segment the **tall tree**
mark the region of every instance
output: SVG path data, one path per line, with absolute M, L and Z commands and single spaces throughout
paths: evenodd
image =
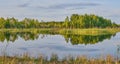
M 69 18 L 68 15 L 65 19 L 65 20 L 64 24 L 65 28 L 69 28 Z

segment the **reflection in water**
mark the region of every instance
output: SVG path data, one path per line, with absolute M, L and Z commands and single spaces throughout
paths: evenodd
M 25 32 L 21 31 L 14 32 L 16 31 L 9 31 L 5 32 L 4 30 L 4 32 L 0 32 L 0 51 L 0 55 L 4 55 L 3 54 L 10 56 L 19 55 L 24 55 L 22 54 L 27 53 L 32 57 L 36 57 L 40 55 L 38 54 L 43 54 L 43 56 L 51 57 L 52 53 L 56 54 L 61 58 L 65 57 L 66 56 L 70 55 L 74 57 L 80 56 L 81 55 L 85 55 L 89 57 L 95 57 L 95 58 L 100 56 L 101 55 L 106 55 L 111 54 L 109 55 L 115 56 L 116 59 L 120 58 L 120 46 L 116 46 L 115 40 L 117 42 L 119 41 L 118 36 L 120 36 L 120 33 L 114 34 L 95 35 L 83 35 L 73 34 L 63 33 L 59 33 L 44 31 L 27 31 Z M 102 42 L 98 44 L 95 44 L 99 42 Z M 114 38 L 111 36 L 115 36 Z M 104 41 L 105 40 L 107 41 Z M 11 43 L 12 42 L 14 43 Z M 88 45 L 89 44 L 91 45 Z
M 67 43 L 68 42 L 70 41 L 73 45 L 82 44 L 86 44 L 84 45 L 90 44 L 94 44 L 100 42 L 101 42 L 106 39 L 110 39 L 112 37 L 110 36 L 115 36 L 115 34 L 111 34 L 101 35 L 81 35 L 69 34 L 65 34 L 63 35 Z M 44 32 L 0 32 L 0 41 L 3 42 L 6 40 L 7 42 L 12 41 L 13 42 L 19 38 L 17 37 L 20 37 L 24 39 L 25 41 L 30 40 L 34 40 L 39 38 L 37 37 L 41 37 L 41 39 L 45 37 L 48 37 L 44 34 L 42 33 Z M 45 34 L 50 34 L 55 35 L 55 33 L 47 33 Z M 39 34 L 42 34 L 42 36 L 39 36 Z
M 24 39 L 25 41 L 29 40 L 33 40 L 38 39 L 39 35 L 38 33 L 26 32 L 0 32 L 1 37 L 0 35 L 0 41 L 3 42 L 6 40 L 7 42 L 12 41 L 13 42 L 19 38 L 17 37 L 20 37 Z
M 90 35 L 66 35 L 64 36 L 67 43 L 70 39 L 70 41 L 73 45 L 80 44 L 86 44 L 84 45 L 89 44 L 94 44 L 100 42 L 101 42 L 106 39 L 110 39 L 112 37 L 110 36 L 115 36 L 115 34 L 108 34 L 104 35 L 94 35 L 96 36 Z

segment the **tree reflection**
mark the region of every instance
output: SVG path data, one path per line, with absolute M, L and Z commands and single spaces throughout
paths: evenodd
M 39 38 L 39 36 L 42 40 L 44 37 L 47 37 L 47 34 L 55 35 L 59 33 L 45 32 L 47 33 L 39 31 L 37 32 L 11 32 L 7 31 L 9 32 L 0 32 L 0 41 L 3 42 L 6 40 L 8 42 L 15 42 L 15 39 L 16 41 L 19 37 L 25 40 L 25 41 L 30 40 L 35 40 Z M 109 39 L 113 36 L 115 36 L 115 34 L 111 34 L 99 35 L 81 35 L 69 34 L 65 34 L 61 36 L 65 36 L 64 37 L 67 43 L 68 42 L 70 41 L 73 45 L 82 44 L 86 44 L 84 45 L 90 44 L 94 44 L 100 42 L 101 42 L 106 39 Z M 41 35 L 41 36 L 38 35 L 42 34 Z
M 27 32 L 0 32 L 0 41 L 3 42 L 6 40 L 8 43 L 9 41 L 13 42 L 19 38 L 17 37 L 19 37 L 25 40 L 25 41 L 29 40 L 33 40 L 38 39 L 39 35 L 39 33 Z
M 111 37 L 116 35 L 117 34 L 113 34 L 99 35 L 78 35 L 70 34 L 66 34 L 68 35 L 64 35 L 64 37 L 67 43 L 69 40 L 73 45 L 82 44 L 86 44 L 84 45 L 90 44 L 94 44 L 100 42 L 101 42 L 106 39 L 110 39 Z

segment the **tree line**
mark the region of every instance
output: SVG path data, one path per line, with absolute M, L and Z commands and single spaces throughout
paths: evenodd
M 120 25 L 117 24 L 113 22 L 111 22 L 111 20 L 103 18 L 104 17 L 97 16 L 93 14 L 87 15 L 89 14 L 82 15 L 76 14 L 72 14 L 70 18 L 67 16 L 64 21 L 56 22 L 58 21 L 53 21 L 47 22 L 39 21 L 36 19 L 34 19 L 26 18 L 21 21 L 17 20 L 19 19 L 12 18 L 8 18 L 6 19 L 1 17 L 0 20 L 0 26 L 1 30 L 3 28 L 107 28 L 120 27 Z
M 97 16 L 93 14 L 87 15 L 88 14 L 83 15 L 73 14 L 70 18 L 66 17 L 64 24 L 66 28 L 106 28 L 119 27 L 119 25 L 117 25 L 117 24 L 113 22 L 113 24 L 111 20 L 103 18 L 104 17 Z

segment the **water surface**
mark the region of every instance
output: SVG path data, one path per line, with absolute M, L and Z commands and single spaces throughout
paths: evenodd
M 39 33 L 23 32 L 12 33 L 6 32 L 0 32 L 0 54 L 1 56 L 5 54 L 6 55 L 10 56 L 21 55 L 26 53 L 33 57 L 37 57 L 41 55 L 49 57 L 53 54 L 56 54 L 60 57 L 58 58 L 62 58 L 66 56 L 71 56 L 75 57 L 78 56 L 85 55 L 89 57 L 94 57 L 105 56 L 109 54 L 117 58 L 118 57 L 120 57 L 120 33 L 114 34 L 98 35 L 85 35 L 63 34 L 65 35 L 57 34 L 43 34 Z

